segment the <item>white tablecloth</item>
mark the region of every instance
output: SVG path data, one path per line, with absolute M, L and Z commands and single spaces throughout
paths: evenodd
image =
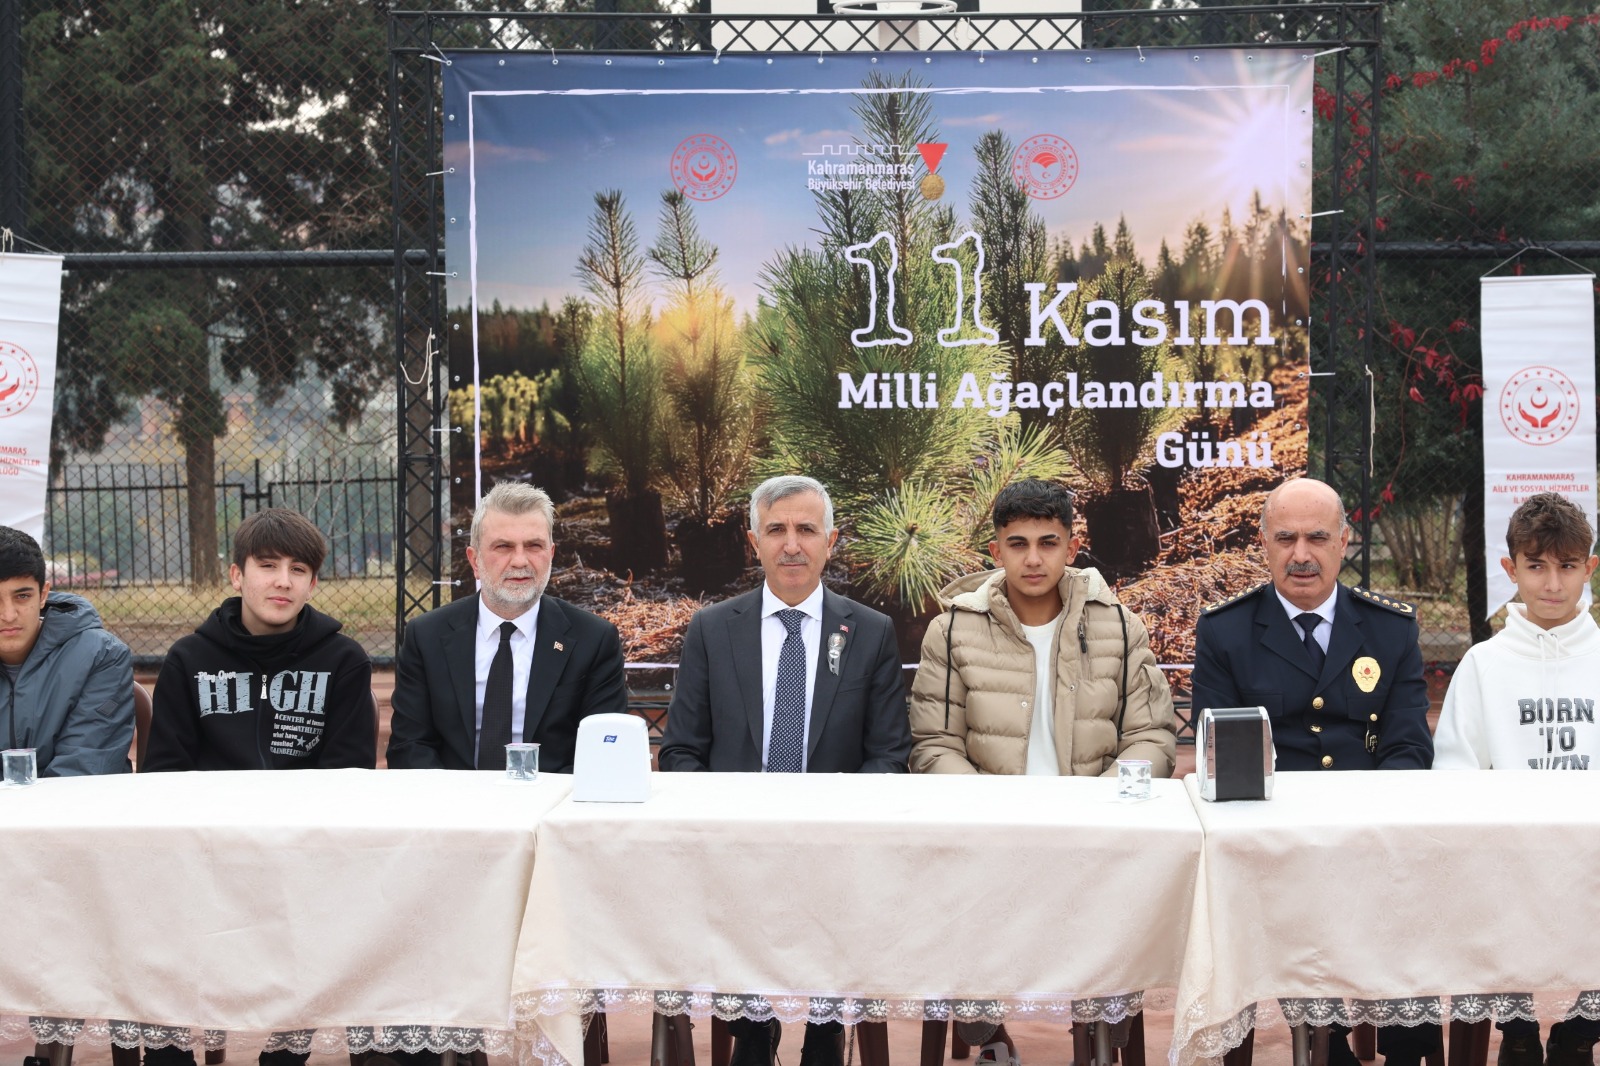
M 1579 1013 L 1600 1018 L 1600 995 L 1579 996 L 1600 986 L 1600 778 L 1581 773 L 1437 772 L 1279 773 L 1270 802 L 1200 802 L 1193 777 L 1186 782 L 1206 833 L 1202 880 L 1194 899 L 1190 941 L 1175 1015 L 1174 1060 L 1184 1064 L 1218 1055 L 1241 1041 L 1253 1022 L 1286 1013 L 1289 1021 L 1402 1024 L 1456 1018 L 1563 1016 L 1576 1002 Z M 1306 999 L 1279 1007 L 1278 997 Z M 1530 993 L 1531 1001 L 1505 994 Z
M 1074 1017 L 1117 1016 L 1136 1006 L 1140 990 L 1171 991 L 1177 983 L 1201 841 L 1198 822 L 1180 782 L 1156 781 L 1153 800 L 1129 804 L 1115 800 L 1115 780 L 880 775 L 655 774 L 650 801 L 640 804 L 563 803 L 539 824 L 538 853 L 513 977 L 517 1020 L 535 1022 L 548 1040 L 539 1056 L 581 1062 L 580 1014 L 598 1007 L 805 1020 L 923 1014 L 925 1000 L 938 1012 Z
M 534 825 L 569 792 L 570 777 L 544 774 L 536 784 L 513 783 L 496 774 L 344 770 L 146 775 L 44 780 L 25 790 L 0 790 L 0 915 L 10 936 L 0 972 L 0 1016 L 13 1039 L 32 1014 L 231 1030 L 247 1039 L 276 1031 L 350 1025 L 403 1027 L 376 1038 L 379 1046 L 478 1046 L 477 1028 L 508 1031 L 512 963 L 534 852 Z M 89 1034 L 130 1044 L 137 1032 L 110 1033 L 101 1025 Z M 344 1029 L 323 1032 L 329 1046 L 345 1047 Z

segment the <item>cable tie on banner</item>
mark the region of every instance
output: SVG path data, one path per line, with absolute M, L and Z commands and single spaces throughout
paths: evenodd
M 433 272 L 424 272 L 426 276 L 436 276 L 449 277 L 453 278 L 458 276 L 458 272 L 453 271 L 445 272 Z
M 37 250 L 42 253 L 50 255 L 58 254 L 51 249 L 25 237 L 8 227 L 0 227 L 0 254 L 17 252 L 16 244 L 19 242 Z
M 1139 59 L 1141 63 L 1145 62 L 1146 60 L 1142 52 L 1142 46 L 1136 45 L 1136 49 L 1138 53 Z
M 716 50 L 713 62 L 714 65 L 719 64 L 723 49 L 719 46 Z
M 1312 213 L 1309 217 L 1312 218 L 1334 215 L 1344 213 L 1344 209 L 1334 209 L 1326 211 Z
M 432 585 L 439 586 L 459 587 L 462 582 L 458 579 L 456 580 L 438 580 L 431 582 Z
M 446 67 L 453 66 L 453 61 L 449 60 L 436 43 L 430 41 L 430 46 L 438 56 L 423 54 L 423 58 L 425 58 L 439 62 Z
M 448 167 L 439 171 L 427 172 L 423 175 L 426 177 L 438 176 L 455 173 L 455 167 Z
M 412 388 L 420 388 L 427 382 L 431 369 L 431 365 L 434 358 L 436 337 L 434 331 L 430 328 L 425 350 L 425 360 L 421 375 L 414 381 L 407 372 L 403 360 L 400 367 L 403 377 Z
M 1530 243 L 1506 259 L 1502 261 L 1480 276 L 1480 280 L 1486 279 L 1503 267 L 1530 251 L 1540 251 L 1558 258 L 1575 267 L 1584 275 L 1594 277 L 1594 272 L 1571 259 L 1543 245 L 1535 243 Z
M 1369 418 L 1368 479 L 1372 477 L 1375 469 L 1374 444 L 1376 437 L 1376 430 L 1375 377 L 1370 365 L 1363 365 L 1367 380 L 1369 396 Z
M 1341 46 L 1336 48 L 1331 49 L 1316 53 L 1311 56 L 1312 59 L 1319 58 L 1323 56 L 1334 54 L 1344 51 L 1350 50 L 1351 46 Z

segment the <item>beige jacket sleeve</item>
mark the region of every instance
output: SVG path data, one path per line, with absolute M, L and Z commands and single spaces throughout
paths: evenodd
M 1170 778 L 1175 766 L 1175 716 L 1170 687 L 1150 648 L 1147 630 L 1137 614 L 1124 608 L 1128 626 L 1127 696 L 1117 757 L 1131 759 L 1149 759 L 1153 777 Z M 1102 776 L 1116 776 L 1117 768 L 1114 762 Z
M 952 613 L 947 609 L 930 623 L 923 639 L 919 668 L 914 679 L 910 709 L 910 722 L 913 741 L 909 765 L 912 773 L 977 774 L 978 770 L 968 758 L 966 746 L 966 686 L 959 673 L 952 670 L 947 658 L 947 639 Z M 947 678 L 949 683 L 949 708 L 947 725 L 945 696 Z

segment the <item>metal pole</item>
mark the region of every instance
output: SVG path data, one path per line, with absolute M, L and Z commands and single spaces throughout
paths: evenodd
M 26 232 L 26 213 L 24 147 L 22 47 L 22 0 L 0 0 L 0 225 L 21 234 Z

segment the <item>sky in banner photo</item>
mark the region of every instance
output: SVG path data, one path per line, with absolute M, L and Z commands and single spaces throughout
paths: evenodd
M 1077 171 L 1066 189 L 1033 202 L 1052 236 L 1083 242 L 1096 222 L 1111 228 L 1126 216 L 1140 257 L 1152 263 L 1163 239 L 1175 251 L 1194 220 L 1216 228 L 1225 208 L 1236 221 L 1246 217 L 1258 192 L 1267 211 L 1298 216 L 1310 207 L 1310 62 L 1300 50 L 1222 50 L 1203 53 L 1105 53 L 902 56 L 815 56 L 608 58 L 596 56 L 456 55 L 447 76 L 446 183 L 451 264 L 473 262 L 477 286 L 464 270 L 451 282 L 451 303 L 535 307 L 581 291 L 575 273 L 597 189 L 618 189 L 640 218 L 653 219 L 659 194 L 673 186 L 672 158 L 684 141 L 705 134 L 721 139 L 738 170 L 733 182 L 696 206 L 703 235 L 721 250 L 722 275 L 740 313 L 756 310 L 763 265 L 777 248 L 813 240 L 817 214 L 806 181 L 826 177 L 815 164 L 865 158 L 846 149 L 861 137 L 853 110 L 869 75 L 907 76 L 917 91 L 931 93 L 938 141 L 946 146 L 934 165 L 945 187 L 941 200 L 963 214 L 976 167 L 972 147 L 982 133 L 999 129 L 1019 148 L 1033 139 L 1046 165 L 1052 152 Z M 907 160 L 921 179 L 929 164 L 920 158 Z M 1040 193 L 1051 193 L 1050 175 L 1040 172 Z

